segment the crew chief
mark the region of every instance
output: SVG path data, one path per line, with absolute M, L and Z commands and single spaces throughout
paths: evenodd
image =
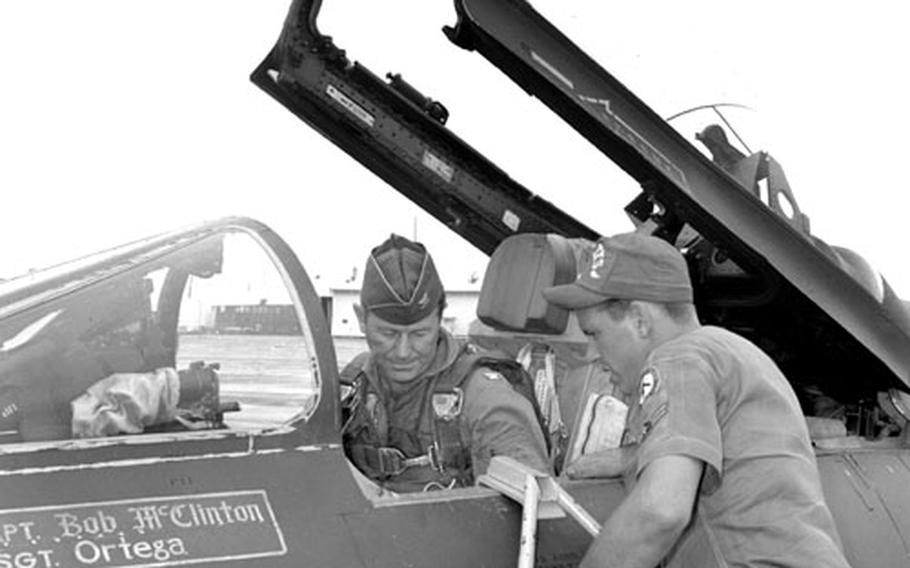
M 685 258 L 673 245 L 655 237 L 633 232 L 600 239 L 581 263 L 575 282 L 545 289 L 544 296 L 552 304 L 575 310 L 581 329 L 595 345 L 601 359 L 613 369 L 613 380 L 631 403 L 621 448 L 614 455 L 632 455 L 624 464 L 628 495 L 607 521 L 583 559 L 582 566 L 651 568 L 658 565 L 686 567 L 770 566 L 785 567 L 848 567 L 833 520 L 826 503 L 805 422 L 792 387 L 770 358 L 751 342 L 727 330 L 699 324 Z

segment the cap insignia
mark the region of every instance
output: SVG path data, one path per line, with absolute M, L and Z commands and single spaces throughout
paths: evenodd
M 605 263 L 606 252 L 603 243 L 598 243 L 592 253 L 592 258 L 589 275 L 592 278 L 597 279 L 601 278 L 599 271 L 604 265 Z

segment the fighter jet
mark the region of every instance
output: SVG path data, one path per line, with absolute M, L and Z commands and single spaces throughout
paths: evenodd
M 470 339 L 513 355 L 542 353 L 554 362 L 548 381 L 557 477 L 548 477 L 500 461 L 476 487 L 402 494 L 373 483 L 349 462 L 342 446 L 342 392 L 325 299 L 319 297 L 293 249 L 265 224 L 242 217 L 186 227 L 0 283 L 0 568 L 79 566 L 430 566 L 577 565 L 601 523 L 626 494 L 620 478 L 573 480 L 563 474 L 567 462 L 608 441 L 592 424 L 593 410 L 610 405 L 608 371 L 588 355 L 585 341 L 569 314 L 546 304 L 539 290 L 573 275 L 580 250 L 600 233 L 517 182 L 445 126 L 449 111 L 396 74 L 382 78 L 354 61 L 316 26 L 321 1 L 295 0 L 277 43 L 251 75 L 254 83 L 348 154 L 490 257 Z M 851 564 L 858 567 L 901 566 L 910 552 L 910 435 L 907 393 L 910 383 L 910 316 L 887 282 L 856 254 L 815 238 L 779 163 L 765 151 L 748 155 L 727 150 L 711 128 L 715 163 L 522 0 L 456 0 L 457 21 L 445 31 L 455 47 L 475 51 L 517 83 L 516 97 L 531 93 L 640 184 L 642 193 L 625 208 L 634 225 L 679 247 L 688 261 L 702 320 L 747 336 L 771 355 L 792 382 L 807 415 L 828 500 Z

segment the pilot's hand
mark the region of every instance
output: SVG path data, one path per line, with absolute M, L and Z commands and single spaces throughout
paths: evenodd
M 620 477 L 633 463 L 636 446 L 623 446 L 625 447 L 607 449 L 580 456 L 567 466 L 566 475 L 571 479 Z

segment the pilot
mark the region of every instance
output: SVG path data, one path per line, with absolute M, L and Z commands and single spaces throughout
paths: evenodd
M 353 306 L 370 350 L 354 358 L 342 371 L 342 382 L 349 385 L 350 394 L 345 397 L 343 437 L 345 451 L 354 464 L 371 479 L 394 491 L 414 491 L 470 485 L 486 470 L 492 455 L 506 455 L 542 472 L 550 472 L 547 448 L 531 393 L 522 395 L 517 363 L 492 358 L 459 341 L 441 326 L 446 297 L 431 256 L 422 244 L 394 235 L 373 249 L 366 262 L 359 304 Z
M 734 566 L 847 567 L 831 513 L 826 505 L 805 422 L 792 387 L 770 358 L 751 342 L 727 330 L 699 324 L 686 263 L 682 255 L 666 241 L 642 234 L 628 233 L 600 239 L 581 263 L 575 282 L 544 289 L 543 295 L 550 303 L 574 310 L 581 329 L 597 349 L 601 359 L 613 369 L 613 381 L 631 403 L 621 448 L 596 454 L 569 467 L 568 474 L 621 474 L 626 478 L 627 496 L 606 522 L 584 558 L 581 566 L 658 566 L 705 567 Z

